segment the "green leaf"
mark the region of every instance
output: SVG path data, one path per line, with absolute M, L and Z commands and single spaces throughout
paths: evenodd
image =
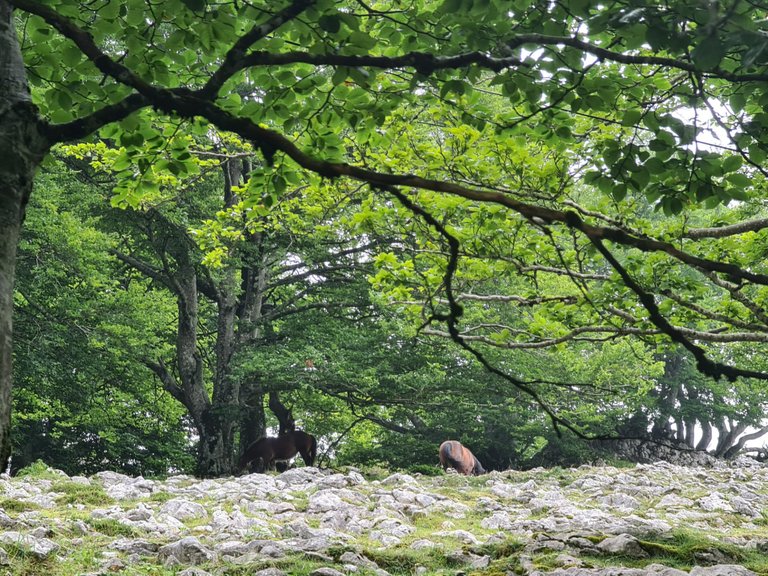
M 736 113 L 742 112 L 746 103 L 746 98 L 744 94 L 740 92 L 738 92 L 731 95 L 729 99 L 729 104 L 733 112 Z
M 724 172 L 734 172 L 742 166 L 743 162 L 743 158 L 737 155 L 733 155 L 724 159 L 722 164 L 722 168 Z
M 465 85 L 463 81 L 459 80 L 451 80 L 444 83 L 441 88 L 440 93 L 441 98 L 445 98 L 448 93 L 454 93 L 458 95 L 464 94 L 465 90 Z
M 202 12 L 206 10 L 207 4 L 207 0 L 181 0 L 184 5 L 190 10 L 194 12 Z
M 80 62 L 83 56 L 82 52 L 76 45 L 70 44 L 65 47 L 60 53 L 62 63 L 68 66 L 73 67 Z
M 664 197 L 661 202 L 663 211 L 665 215 L 670 216 L 679 215 L 682 211 L 684 206 L 682 201 L 678 198 L 674 197 Z
M 628 191 L 626 184 L 619 184 L 613 187 L 611 191 L 611 195 L 615 201 L 619 202 L 623 200 L 626 196 Z
M 710 35 L 699 43 L 693 51 L 691 55 L 693 61 L 696 66 L 703 70 L 710 70 L 714 69 L 720 64 L 726 53 L 725 48 L 718 37 L 714 35 Z
M 374 47 L 377 43 L 376 39 L 364 32 L 360 31 L 353 31 L 350 35 L 349 39 L 350 45 L 354 47 L 358 51 L 367 51 Z
M 766 48 L 768 48 L 768 41 L 763 40 L 755 43 L 742 55 L 741 64 L 743 67 L 747 68 L 759 61 L 765 59 L 760 57 L 766 53 Z
M 341 26 L 341 22 L 340 18 L 337 13 L 333 15 L 325 15 L 321 16 L 318 20 L 318 24 L 321 29 L 332 34 L 339 32 Z
M 729 174 L 726 178 L 726 180 L 735 186 L 745 188 L 751 186 L 752 182 L 749 177 L 741 173 L 735 173 Z
M 337 86 L 344 83 L 348 76 L 348 68 L 343 66 L 339 66 L 334 72 L 332 76 L 331 81 L 334 86 Z
M 626 111 L 625 110 L 621 123 L 624 126 L 636 126 L 641 119 L 643 115 L 643 111 L 636 109 L 631 109 Z
M 644 165 L 650 173 L 655 174 L 659 174 L 664 171 L 666 167 L 664 162 L 656 156 L 652 156 L 646 161 Z
M 668 46 L 670 39 L 669 31 L 664 28 L 660 25 L 651 25 L 646 28 L 645 39 L 654 51 L 659 51 Z
M 144 142 L 144 138 L 140 130 L 132 133 L 124 133 L 121 135 L 120 142 L 122 146 L 127 147 L 132 147 L 137 148 L 141 146 Z
M 458 12 L 462 9 L 463 0 L 445 0 L 439 10 L 440 13 L 450 14 L 454 14 Z

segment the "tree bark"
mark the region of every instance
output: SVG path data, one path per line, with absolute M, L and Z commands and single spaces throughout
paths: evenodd
M 43 126 L 31 101 L 23 62 L 15 29 L 11 6 L 5 0 L 0 0 L 0 473 L 8 468 L 11 451 L 11 425 L 12 369 L 13 329 L 12 320 L 16 257 L 17 248 L 27 203 L 31 194 L 34 175 L 39 164 L 49 149 L 50 143 L 42 131 Z
M 240 448 L 239 453 L 242 454 L 248 446 L 258 439 L 266 435 L 266 416 L 264 408 L 264 393 L 261 385 L 256 382 L 251 382 L 240 386 L 240 408 L 241 412 L 240 427 Z
M 747 434 L 739 438 L 738 441 L 725 451 L 724 456 L 726 459 L 735 457 L 742 449 L 747 441 L 759 439 L 767 433 L 768 433 L 768 426 L 765 426 L 752 433 Z
M 279 435 L 294 431 L 296 426 L 292 414 L 292 410 L 286 407 L 281 400 L 277 391 L 269 391 L 269 408 L 274 413 L 278 420 L 279 424 Z
M 696 450 L 700 450 L 707 451 L 710 443 L 712 439 L 712 431 L 713 429 L 711 423 L 708 421 L 703 421 L 701 425 L 702 431 L 702 437 L 696 446 Z

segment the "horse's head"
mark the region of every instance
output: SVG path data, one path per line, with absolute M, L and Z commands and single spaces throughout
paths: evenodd
M 474 462 L 474 466 L 472 470 L 472 474 L 475 475 L 479 475 L 486 474 L 487 472 L 483 467 L 479 460 L 475 457 Z

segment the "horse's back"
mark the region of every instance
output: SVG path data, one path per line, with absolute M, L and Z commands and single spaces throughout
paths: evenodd
M 313 465 L 316 455 L 317 445 L 315 437 L 299 429 L 276 437 L 263 437 L 251 444 L 245 451 L 239 461 L 238 470 L 242 472 L 249 463 L 263 460 L 264 469 L 270 468 L 274 463 L 288 461 L 300 452 L 307 466 Z

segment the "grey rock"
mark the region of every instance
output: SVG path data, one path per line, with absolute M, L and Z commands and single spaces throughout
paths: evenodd
M 197 537 L 189 536 L 178 541 L 159 548 L 158 557 L 167 565 L 172 565 L 176 563 L 183 564 L 199 564 L 212 561 L 216 559 L 216 554 L 212 551 L 201 544 Z
M 715 565 L 717 566 L 705 567 L 695 567 L 690 571 L 690 576 L 757 576 L 756 573 L 744 567 L 737 565 Z
M 29 554 L 40 559 L 44 559 L 56 553 L 61 548 L 58 544 L 46 538 L 37 538 L 31 535 L 21 533 L 14 531 L 0 532 L 0 544 L 10 545 L 14 545 Z
M 721 512 L 733 512 L 733 509 L 729 503 L 725 500 L 721 494 L 716 492 L 699 499 L 696 502 L 700 507 L 706 511 L 711 512 L 716 511 Z
M 157 553 L 159 549 L 159 544 L 142 539 L 137 539 L 121 538 L 111 543 L 108 547 L 111 549 L 119 551 L 128 554 L 136 554 L 142 556 L 147 556 Z
M 457 550 L 447 554 L 445 556 L 453 562 L 464 565 L 468 568 L 476 570 L 481 570 L 487 568 L 490 564 L 490 556 L 480 556 L 469 552 L 465 552 L 462 550 Z
M 599 543 L 596 548 L 604 553 L 609 554 L 621 555 L 636 558 L 643 558 L 648 557 L 648 553 L 644 551 L 635 537 L 629 534 L 621 534 L 616 536 L 607 538 Z
M 352 565 L 352 566 L 374 570 L 378 568 L 379 565 L 358 553 L 349 551 L 342 554 L 338 561 L 343 563 Z
M 323 567 L 315 570 L 310 573 L 310 576 L 345 576 L 344 573 L 329 567 Z
M 0 528 L 13 528 L 18 527 L 19 523 L 6 514 L 1 508 L 0 511 Z
M 303 467 L 301 468 L 293 468 L 284 472 L 278 476 L 278 480 L 292 486 L 311 483 L 319 478 L 322 473 L 320 470 L 314 467 Z
M 613 493 L 599 498 L 598 502 L 605 507 L 616 508 L 623 510 L 634 510 L 640 507 L 640 502 L 635 498 L 626 494 L 618 493 Z
M 204 507 L 198 503 L 183 499 L 171 499 L 164 504 L 159 511 L 179 520 L 205 518 L 209 515 Z

